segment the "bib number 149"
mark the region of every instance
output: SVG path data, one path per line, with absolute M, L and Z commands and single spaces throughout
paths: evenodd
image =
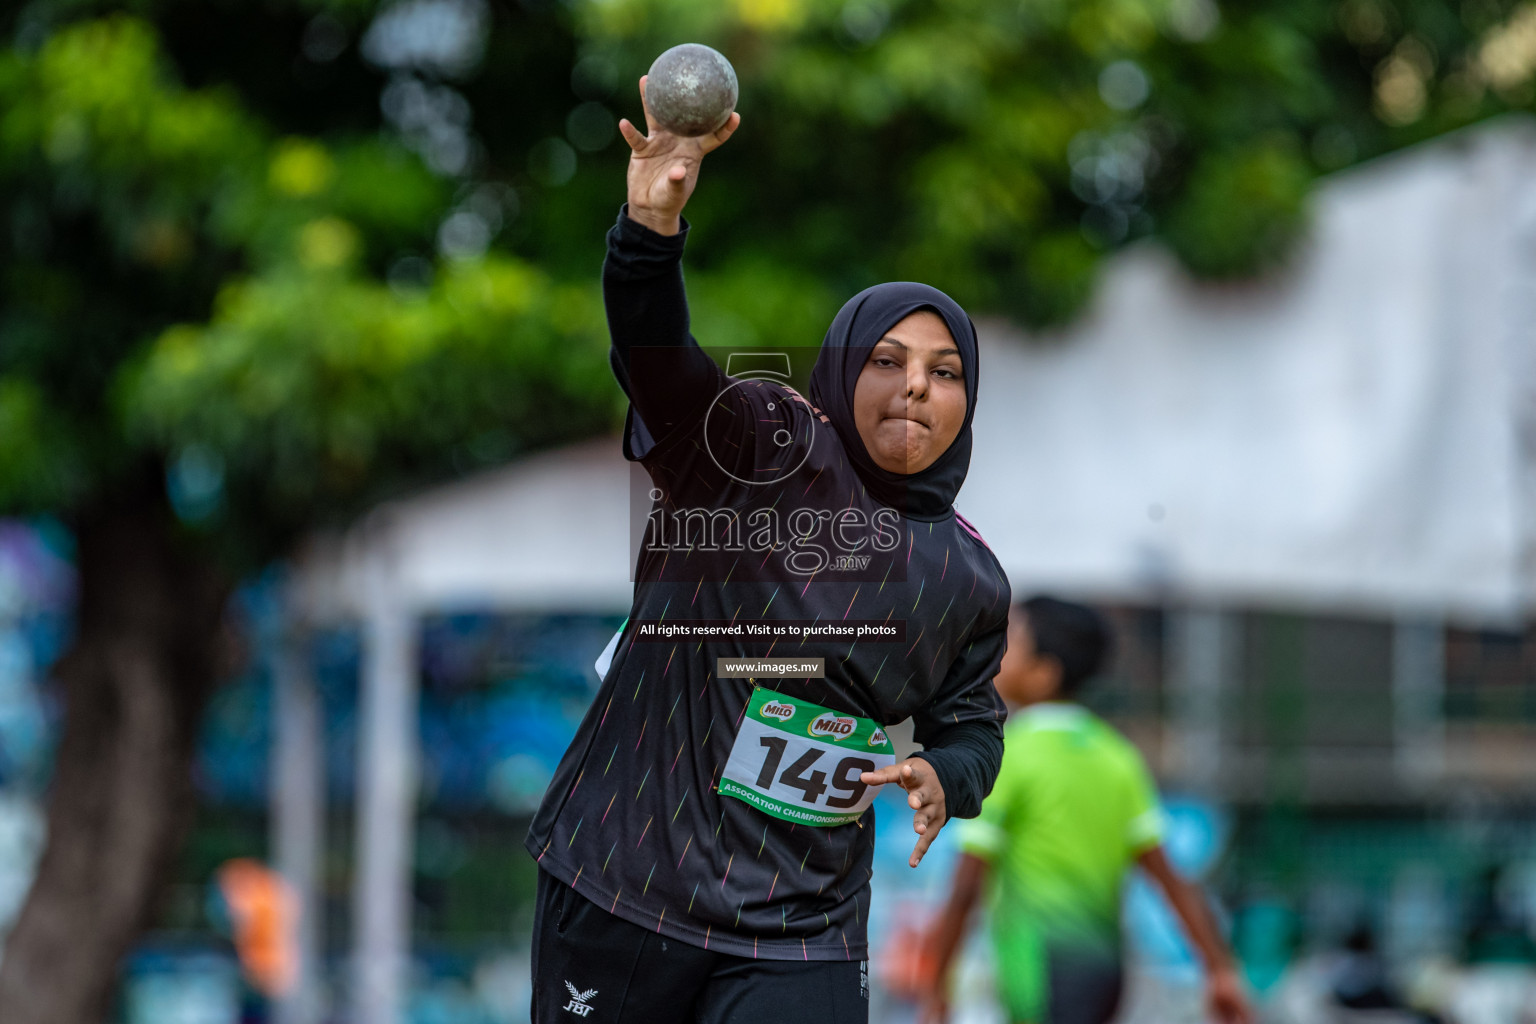
M 854 822 L 873 801 L 877 789 L 861 782 L 861 774 L 894 764 L 894 748 L 880 725 L 872 720 L 839 712 L 760 688 L 753 693 L 720 780 L 719 792 L 745 801 L 762 811 L 788 821 L 818 826 L 834 826 Z
M 768 750 L 756 782 L 758 789 L 769 789 L 775 781 L 775 772 L 779 784 L 800 791 L 806 804 L 816 804 L 828 789 L 829 777 L 826 772 L 813 769 L 823 760 L 823 750 L 813 746 L 807 749 L 779 774 L 779 768 L 790 742 L 787 737 L 761 736 L 758 742 Z M 830 775 L 830 785 L 836 794 L 825 799 L 825 806 L 836 809 L 845 809 L 857 806 L 869 787 L 859 780 L 861 773 L 876 770 L 876 762 L 866 757 L 848 756 L 838 760 Z

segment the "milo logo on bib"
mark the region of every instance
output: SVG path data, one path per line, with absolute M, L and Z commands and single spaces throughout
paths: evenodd
M 836 716 L 830 713 L 824 713 L 811 721 L 808 727 L 808 734 L 813 737 L 830 739 L 834 741 L 845 739 L 852 735 L 857 727 L 857 720 L 851 717 Z
M 763 704 L 759 709 L 760 715 L 782 722 L 788 721 L 795 715 L 795 709 L 793 705 L 788 703 L 775 701 Z

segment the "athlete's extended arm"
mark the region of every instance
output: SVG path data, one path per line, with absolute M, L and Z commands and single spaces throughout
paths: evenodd
M 695 186 L 702 157 L 722 145 L 740 123 L 736 114 L 716 133 L 698 138 L 678 137 L 659 127 L 646 107 L 647 135 L 643 135 L 626 119 L 619 127 L 632 150 L 627 174 L 628 203 L 608 238 L 608 253 L 603 270 L 604 299 L 612 344 L 611 361 L 615 374 L 654 440 L 696 413 L 714 397 L 720 372 L 690 336 L 688 310 L 680 260 L 687 233 L 681 214 Z M 658 349 L 634 360 L 634 348 Z M 640 79 L 640 92 L 644 103 L 645 79 Z
M 1168 861 L 1162 847 L 1157 845 L 1137 856 L 1139 866 L 1156 881 L 1179 916 L 1190 939 L 1197 949 L 1206 971 L 1206 1002 L 1209 1015 L 1220 1024 L 1253 1024 L 1255 1018 L 1226 944 L 1220 935 L 1214 919 L 1200 890 L 1180 876 Z

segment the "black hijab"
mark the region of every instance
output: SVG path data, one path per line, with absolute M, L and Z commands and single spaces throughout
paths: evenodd
M 972 445 L 971 426 L 977 399 L 979 364 L 975 327 L 963 309 L 946 294 L 929 286 L 908 281 L 876 285 L 857 294 L 842 307 L 827 332 L 811 376 L 809 391 L 810 402 L 824 413 L 837 432 L 862 482 L 874 498 L 916 520 L 934 521 L 946 518 L 967 473 Z M 895 473 L 879 468 L 870 457 L 857 430 L 854 414 L 855 385 L 876 343 L 901 319 L 919 310 L 932 310 L 944 321 L 960 352 L 967 402 L 963 423 L 954 441 L 930 467 L 913 474 Z

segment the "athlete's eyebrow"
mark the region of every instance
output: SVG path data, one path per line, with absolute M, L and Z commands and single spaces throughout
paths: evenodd
M 907 350 L 907 346 L 898 340 L 889 336 L 880 338 L 876 344 L 890 344 L 903 350 Z M 937 350 L 934 354 L 939 356 L 948 355 L 960 355 L 959 349 L 952 347 Z

